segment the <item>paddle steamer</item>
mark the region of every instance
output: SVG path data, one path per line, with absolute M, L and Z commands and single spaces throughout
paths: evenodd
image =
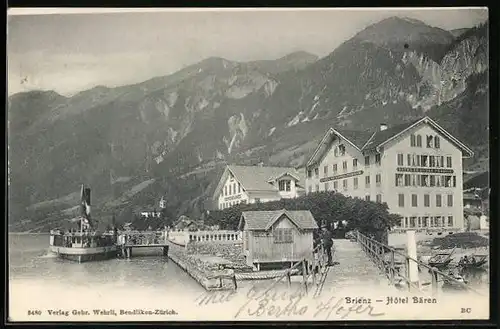
M 117 232 L 115 227 L 112 232 L 105 232 L 99 233 L 94 227 L 96 223 L 93 223 L 90 215 L 91 211 L 90 202 L 90 189 L 82 185 L 81 194 L 81 215 L 72 221 L 79 223 L 79 229 L 63 232 L 60 230 L 51 230 L 50 235 L 50 241 L 49 245 L 50 251 L 56 254 L 61 258 L 79 262 L 83 262 L 101 260 L 113 258 L 117 256 Z

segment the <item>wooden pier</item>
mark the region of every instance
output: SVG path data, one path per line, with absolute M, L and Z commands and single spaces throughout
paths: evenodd
M 132 252 L 134 248 L 162 248 L 163 252 L 163 256 L 168 257 L 169 248 L 168 237 L 168 231 L 126 231 L 120 233 L 118 239 L 118 246 L 121 252 L 121 256 L 128 259 L 132 257 L 133 252 Z

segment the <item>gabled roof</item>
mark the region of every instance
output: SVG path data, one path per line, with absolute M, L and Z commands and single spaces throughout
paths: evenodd
M 276 181 L 281 178 L 287 175 L 293 177 L 296 181 L 300 181 L 300 178 L 296 170 L 295 170 L 291 172 L 285 171 L 284 171 L 276 176 L 271 177 L 268 181 L 268 182 L 272 182 Z
M 244 191 L 249 192 L 261 192 L 278 193 L 278 187 L 271 184 L 269 181 L 287 174 L 297 179 L 297 186 L 303 186 L 303 181 L 305 177 L 303 178 L 299 171 L 292 167 L 276 167 L 254 166 L 246 166 L 228 165 L 223 174 L 214 193 L 215 198 L 220 192 L 228 176 L 232 174 L 236 180 L 236 181 L 240 183 Z
M 368 140 L 366 142 L 362 149 L 364 150 L 372 150 L 393 137 L 401 133 L 421 120 L 420 118 L 419 120 L 415 120 L 411 122 L 401 124 L 390 127 L 385 130 L 379 130 L 372 132 L 372 137 Z
M 473 152 L 466 146 L 431 119 L 425 115 L 425 117 L 406 123 L 401 124 L 382 130 L 363 131 L 347 130 L 343 130 L 331 128 L 327 131 L 324 137 L 307 163 L 307 165 L 311 165 L 319 160 L 327 149 L 336 136 L 350 143 L 355 148 L 361 152 L 376 150 L 378 151 L 380 147 L 397 137 L 422 123 L 426 123 L 430 125 L 458 147 L 466 154 L 466 157 L 473 157 Z
M 247 224 L 247 230 L 269 230 L 276 221 L 284 215 L 288 217 L 299 229 L 317 229 L 318 226 L 310 211 L 306 210 L 296 211 L 290 211 L 283 209 L 284 210 L 270 211 L 247 211 L 243 212 L 240 220 L 239 227 L 241 230 L 244 220 Z

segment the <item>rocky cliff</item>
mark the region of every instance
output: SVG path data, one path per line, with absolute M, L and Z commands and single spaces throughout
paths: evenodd
M 361 129 L 374 127 L 382 120 L 389 124 L 404 122 L 427 113 L 461 139 L 481 152 L 471 167 L 487 160 L 488 109 L 487 104 L 488 86 L 487 25 L 467 30 L 456 37 L 450 32 L 428 26 L 420 21 L 403 18 L 391 18 L 368 27 L 321 59 L 304 52 L 297 52 L 279 59 L 240 63 L 220 58 L 210 58 L 168 76 L 155 78 L 138 84 L 115 88 L 97 87 L 68 98 L 52 92 L 28 92 L 9 97 L 9 141 L 11 221 L 28 218 L 28 224 L 11 228 L 39 227 L 40 214 L 46 216 L 54 209 L 68 208 L 74 200 L 68 197 L 84 182 L 92 186 L 98 207 L 109 209 L 153 204 L 160 194 L 167 196 L 174 213 L 199 212 L 214 187 L 214 180 L 225 162 L 254 164 L 263 161 L 270 164 L 298 166 L 302 165 L 329 126 L 343 126 Z M 37 214 L 30 213 L 27 208 L 38 204 Z

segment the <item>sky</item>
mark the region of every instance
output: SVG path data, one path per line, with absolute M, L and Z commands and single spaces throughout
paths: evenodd
M 94 13 L 84 13 L 83 9 L 66 9 L 72 13 L 54 13 L 54 9 L 10 9 L 8 13 L 7 39 L 8 73 L 8 95 L 33 89 L 52 90 L 66 96 L 100 85 L 111 87 L 136 83 L 158 76 L 168 75 L 184 67 L 213 56 L 238 61 L 245 61 L 261 59 L 276 59 L 295 51 L 303 50 L 322 57 L 327 55 L 343 42 L 368 26 L 390 16 L 404 16 L 421 20 L 429 25 L 449 30 L 475 26 L 488 18 L 487 8 L 435 9 L 360 9 L 356 8 L 299 10 L 295 8 L 275 10 L 241 9 L 207 9 L 189 10 L 185 9 L 169 10 L 151 9 L 139 11 L 135 9 L 117 13 L 108 12 Z

